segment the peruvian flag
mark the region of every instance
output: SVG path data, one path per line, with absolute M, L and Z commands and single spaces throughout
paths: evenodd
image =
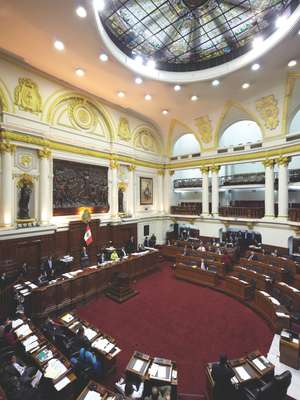
M 87 245 L 89 245 L 93 242 L 92 233 L 90 228 L 88 224 L 87 223 L 86 230 L 84 235 L 84 239 Z

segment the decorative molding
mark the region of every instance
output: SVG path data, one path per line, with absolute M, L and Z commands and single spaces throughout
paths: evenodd
M 205 165 L 204 165 L 200 167 L 200 170 L 202 174 L 208 174 L 210 169 L 209 166 Z
M 4 111 L 8 111 L 8 101 L 6 97 L 4 92 L 0 86 L 0 104 L 3 112 Z
M 45 148 L 38 150 L 38 154 L 39 158 L 44 158 L 49 159 L 51 156 L 52 155 L 51 150 L 45 147 Z
M 212 173 L 218 173 L 221 167 L 220 165 L 212 165 L 210 168 Z
M 273 130 L 277 128 L 279 124 L 279 112 L 278 103 L 274 95 L 270 95 L 262 98 L 256 101 L 256 108 L 264 122 L 265 127 L 270 130 Z
M 172 176 L 174 175 L 175 171 L 173 170 L 169 170 L 169 175 Z
M 130 141 L 132 137 L 132 135 L 130 131 L 128 119 L 124 117 L 120 117 L 118 127 L 118 138 L 124 141 Z
M 94 130 L 97 123 L 95 113 L 93 109 L 88 100 L 80 97 L 75 97 L 71 99 L 67 107 L 67 111 L 71 122 L 74 127 L 83 130 L 90 131 Z
M 127 164 L 128 171 L 135 171 L 136 167 L 134 164 L 129 164 L 128 166 Z
M 291 157 L 284 156 L 280 156 L 276 161 L 277 165 L 280 166 L 286 166 L 290 163 L 291 159 Z
M 198 129 L 198 133 L 202 142 L 206 144 L 208 144 L 212 142 L 213 138 L 212 125 L 208 115 L 200 117 L 196 119 L 195 118 L 195 123 Z
M 9 143 L 11 142 L 5 141 L 7 142 L 0 142 L 0 153 L 5 153 L 3 152 L 10 153 L 14 153 L 16 149 L 16 145 Z
M 113 169 L 117 169 L 119 167 L 119 163 L 115 160 L 117 159 L 111 159 L 110 164 L 110 168 Z
M 158 175 L 160 176 L 164 176 L 165 172 L 165 170 L 163 169 L 159 169 L 157 172 Z
M 134 145 L 135 147 L 140 148 L 146 151 L 154 153 L 159 152 L 159 146 L 154 133 L 150 128 L 146 126 L 142 126 L 136 130 L 136 132 L 134 136 Z
M 273 167 L 275 163 L 275 159 L 266 159 L 262 161 L 262 163 L 264 166 L 265 167 Z
M 42 113 L 42 99 L 40 95 L 38 85 L 34 81 L 29 78 L 18 78 L 18 84 L 15 89 L 14 94 L 14 104 L 20 109 L 27 112 L 36 113 Z
M 128 184 L 127 186 L 127 183 L 122 181 L 123 182 L 119 182 L 118 185 L 118 189 L 122 191 L 123 192 L 125 192 L 127 188 Z

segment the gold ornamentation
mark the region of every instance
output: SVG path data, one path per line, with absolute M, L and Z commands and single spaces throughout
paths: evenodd
M 202 174 L 208 174 L 209 172 L 209 166 L 204 165 L 200 167 L 200 170 Z
M 50 158 L 52 153 L 51 154 L 51 150 L 47 148 L 43 148 L 43 149 L 38 150 L 38 154 L 39 158 L 44 158 L 48 159 Z
M 118 130 L 118 137 L 122 140 L 126 141 L 130 141 L 131 137 L 131 132 L 130 132 L 128 120 L 124 117 L 120 117 L 119 121 Z
M 0 86 L 0 104 L 2 111 L 8 111 L 8 102 L 3 90 L 2 89 Z
M 280 156 L 276 161 L 276 163 L 280 166 L 286 166 L 290 163 L 291 159 L 290 157 L 284 156 Z
M 203 143 L 208 144 L 212 141 L 213 136 L 212 131 L 212 127 L 211 122 L 208 116 L 208 115 L 195 119 L 197 129 L 198 127 L 198 132 Z
M 265 167 L 270 167 L 274 166 L 275 162 L 275 160 L 273 159 L 265 159 L 267 160 L 263 160 L 262 163 Z
M 110 167 L 113 169 L 117 169 L 119 167 L 119 163 L 114 159 L 113 158 L 110 162 Z
M 218 173 L 220 169 L 220 165 L 212 165 L 210 168 L 212 173 Z
M 170 176 L 173 176 L 175 172 L 174 170 L 170 170 L 169 173 Z
M 32 188 L 34 184 L 34 178 L 32 176 L 25 173 L 21 175 L 17 182 L 17 188 L 21 189 L 21 188 L 25 187 L 29 187 Z
M 96 119 L 94 111 L 87 100 L 83 98 L 76 97 L 71 99 L 68 105 L 68 113 L 70 120 L 72 124 L 75 128 L 79 128 L 83 130 L 91 130 L 95 127 L 96 123 Z
M 131 164 L 129 165 L 127 165 L 128 171 L 135 171 L 136 167 L 135 165 Z
M 12 144 L 7 141 L 5 142 L 0 142 L 0 153 L 3 152 L 11 153 L 15 152 L 16 146 L 17 145 Z
M 156 152 L 157 150 L 157 146 L 155 138 L 153 133 L 150 128 L 146 127 L 144 127 L 139 129 L 136 135 L 135 144 L 136 147 L 141 148 L 146 151 L 152 152 Z
M 274 95 L 270 95 L 262 98 L 256 102 L 256 108 L 264 122 L 266 128 L 270 130 L 272 130 L 276 129 L 279 124 L 279 112 L 278 103 Z
M 42 112 L 42 101 L 41 97 L 39 93 L 38 85 L 29 78 L 19 78 L 17 87 L 15 88 L 14 97 L 14 102 L 21 110 L 33 113 L 38 113 Z
M 84 210 L 80 209 L 81 220 L 86 224 L 88 224 L 91 220 L 92 219 L 91 212 L 92 209 L 86 208 L 82 209 Z
M 165 170 L 163 169 L 159 169 L 157 173 L 158 173 L 159 176 L 164 176 L 165 172 Z
M 255 224 L 252 222 L 247 222 L 247 226 L 248 230 L 253 230 Z
M 30 169 L 32 167 L 33 159 L 32 155 L 30 154 L 19 154 L 19 165 L 25 169 L 26 170 Z
M 122 191 L 123 192 L 125 192 L 127 188 L 127 183 L 122 181 L 123 182 L 119 182 L 118 185 L 118 189 Z

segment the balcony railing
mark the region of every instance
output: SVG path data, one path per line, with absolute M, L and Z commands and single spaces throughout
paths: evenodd
M 202 187 L 202 179 L 200 178 L 188 178 L 184 179 L 178 179 L 174 180 L 174 189 L 179 188 L 183 188 L 198 187 Z
M 299 222 L 300 220 L 300 208 L 290 208 L 288 212 L 288 218 L 290 221 L 294 221 Z
M 220 185 L 225 186 L 238 185 L 259 184 L 264 184 L 265 182 L 265 173 L 263 172 L 261 173 L 252 173 L 240 174 L 236 175 L 224 176 L 220 178 Z
M 265 217 L 264 216 L 264 211 L 265 211 L 263 207 L 220 207 L 219 210 L 219 215 L 222 216 L 227 217 L 248 218 L 253 218 L 257 219 Z
M 202 205 L 201 203 L 197 203 L 193 202 L 195 203 L 181 203 L 181 205 L 173 206 L 171 206 L 171 214 L 191 215 L 200 215 L 202 211 Z
M 289 182 L 300 182 L 300 169 L 293 169 L 295 170 L 290 170 L 289 173 Z

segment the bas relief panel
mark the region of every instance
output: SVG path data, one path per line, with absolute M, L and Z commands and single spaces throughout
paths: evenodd
M 93 212 L 107 212 L 109 208 L 108 201 L 108 169 L 105 167 L 83 164 L 61 160 L 53 160 L 53 203 L 54 215 L 59 215 L 76 214 L 79 208 L 84 207 L 89 207 L 93 209 Z

